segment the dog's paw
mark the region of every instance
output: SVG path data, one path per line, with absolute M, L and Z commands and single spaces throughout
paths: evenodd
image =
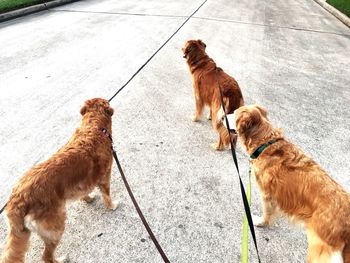
M 116 210 L 119 204 L 117 201 L 113 201 L 108 208 L 111 210 Z
M 95 199 L 95 194 L 93 193 L 91 193 L 82 198 L 85 202 L 90 203 Z
M 197 122 L 201 119 L 197 116 L 192 116 L 191 118 L 192 122 Z
M 53 259 L 43 259 L 39 262 L 42 263 L 70 263 L 70 260 L 68 255 L 66 256 L 62 256 L 58 258 L 51 260 Z
M 219 150 L 219 148 L 220 148 L 218 143 L 212 143 L 211 146 L 214 150 Z
M 207 120 L 211 120 L 212 119 L 211 114 L 212 113 L 208 113 L 207 117 L 206 115 Z
M 214 150 L 218 151 L 222 151 L 226 148 L 222 147 L 219 143 L 212 143 L 211 146 Z
M 263 227 L 267 226 L 267 224 L 264 219 L 264 218 L 260 216 L 252 215 L 253 224 L 258 227 Z
M 62 256 L 57 259 L 56 258 L 56 263 L 70 263 L 70 260 L 68 255 L 66 256 Z

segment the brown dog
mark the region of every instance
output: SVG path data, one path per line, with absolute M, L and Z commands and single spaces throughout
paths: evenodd
M 234 114 L 238 134 L 241 142 L 252 158 L 252 169 L 261 192 L 263 208 L 263 217 L 253 217 L 256 226 L 269 226 L 280 210 L 294 221 L 299 222 L 306 227 L 308 240 L 308 263 L 343 263 L 350 263 L 350 195 L 325 172 L 320 166 L 297 147 L 284 138 L 280 129 L 275 129 L 268 120 L 266 110 L 260 106 L 254 105 L 240 107 Z
M 80 112 L 82 116 L 81 126 L 77 129 L 67 144 L 46 161 L 31 168 L 20 180 L 13 189 L 5 211 L 8 218 L 9 232 L 6 245 L 0 263 L 19 263 L 24 262 L 25 253 L 28 248 L 29 239 L 31 231 L 36 231 L 46 244 L 42 259 L 46 263 L 54 263 L 61 262 L 54 258 L 54 253 L 63 233 L 66 216 L 66 210 L 65 206 L 66 200 L 77 199 L 81 198 L 88 202 L 92 201 L 94 196 L 88 195 L 97 185 L 102 193 L 105 206 L 110 209 L 115 209 L 118 205 L 112 201 L 110 195 L 110 184 L 112 160 L 111 147 L 111 140 L 100 129 L 106 129 L 110 134 L 112 125 L 111 117 L 114 111 L 106 100 L 97 98 L 86 101 Z
M 229 143 L 230 137 L 234 146 L 238 137 L 234 134 L 229 135 L 223 124 L 223 111 L 221 105 L 221 101 L 220 92 L 218 86 L 219 81 L 222 90 L 225 109 L 227 114 L 233 113 L 235 109 L 243 105 L 244 103 L 242 94 L 238 84 L 235 79 L 224 72 L 221 68 L 217 68 L 216 63 L 205 53 L 206 45 L 200 40 L 188 40 L 182 50 L 186 59 L 191 74 L 193 79 L 193 85 L 196 107 L 195 116 L 191 119 L 195 122 L 200 119 L 204 106 L 208 106 L 210 108 L 210 112 L 208 118 L 212 120 L 213 127 L 219 134 L 219 142 L 213 146 L 217 150 L 223 150 Z

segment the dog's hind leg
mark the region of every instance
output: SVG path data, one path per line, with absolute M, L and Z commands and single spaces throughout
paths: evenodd
M 224 150 L 227 145 L 228 147 L 230 140 L 230 136 L 228 132 L 226 127 L 224 126 L 223 121 L 224 113 L 219 103 L 215 104 L 213 103 L 211 108 L 212 112 L 212 125 L 214 129 L 218 132 L 219 138 L 218 142 L 215 144 L 213 144 L 214 149 L 217 150 Z
M 195 122 L 199 121 L 201 117 L 203 111 L 204 105 L 202 100 L 199 95 L 200 94 L 196 94 L 196 92 L 194 92 L 195 100 L 195 114 L 192 118 L 192 121 Z
M 45 246 L 44 251 L 42 257 L 43 262 L 48 263 L 60 263 L 64 261 L 62 258 L 58 259 L 55 258 L 54 254 L 63 234 L 65 226 L 66 213 L 64 205 L 60 207 L 62 208 L 52 210 L 47 212 L 45 217 L 39 220 L 32 221 L 31 223 L 33 227 L 38 234 L 44 242 Z
M 118 203 L 116 201 L 112 201 L 112 199 L 110 195 L 110 189 L 111 171 L 111 166 L 107 171 L 105 175 L 98 184 L 98 186 L 102 194 L 103 200 L 106 208 L 113 210 L 114 210 L 118 207 Z
M 25 259 L 25 254 L 28 248 L 29 244 L 29 240 L 31 232 L 24 226 L 24 219 L 20 216 L 9 214 L 8 215 L 9 231 L 6 244 L 4 249 L 3 254 L 0 260 L 1 263 L 23 263 Z
M 335 249 L 323 241 L 313 230 L 309 229 L 307 231 L 308 247 L 308 251 L 307 262 L 310 263 L 344 263 L 343 257 L 342 254 L 342 249 L 339 250 Z
M 236 148 L 236 147 L 238 136 L 236 133 L 232 132 L 230 132 L 230 139 L 234 148 Z

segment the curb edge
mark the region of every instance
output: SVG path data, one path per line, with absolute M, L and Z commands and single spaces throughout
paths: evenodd
M 350 18 L 348 17 L 337 9 L 324 1 L 325 0 L 313 0 L 317 3 L 334 16 L 344 24 L 348 27 L 350 28 Z
M 80 0 L 55 0 L 49 2 L 23 8 L 11 11 L 1 14 L 0 15 L 0 23 L 23 16 L 38 12 L 62 5 L 78 1 Z

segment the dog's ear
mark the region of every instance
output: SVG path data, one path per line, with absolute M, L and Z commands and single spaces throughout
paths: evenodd
M 239 118 L 237 128 L 238 133 L 245 134 L 246 134 L 254 127 L 259 124 L 261 118 L 259 113 L 255 111 L 251 111 L 249 112 L 243 112 L 241 117 Z
M 114 112 L 114 109 L 110 107 L 107 107 L 104 109 L 106 113 L 110 116 L 113 116 Z
M 90 100 L 86 100 L 84 104 L 80 110 L 81 115 L 83 115 L 88 111 L 88 107 L 89 108 L 93 105 L 93 101 L 92 99 Z
M 206 44 L 201 40 L 199 39 L 197 40 L 199 44 L 205 48 L 206 48 Z
M 86 112 L 87 111 L 87 107 L 85 104 L 80 110 L 80 114 L 83 116 Z
M 191 43 L 186 47 L 185 52 L 186 55 L 191 52 L 194 48 L 194 45 L 195 44 Z
M 248 113 L 246 112 L 245 111 L 237 121 L 236 126 L 238 133 L 245 133 L 245 131 L 247 131 L 251 125 L 250 117 Z
M 259 111 L 266 119 L 267 116 L 267 112 L 266 108 L 265 108 L 262 106 L 256 104 L 255 106 Z

